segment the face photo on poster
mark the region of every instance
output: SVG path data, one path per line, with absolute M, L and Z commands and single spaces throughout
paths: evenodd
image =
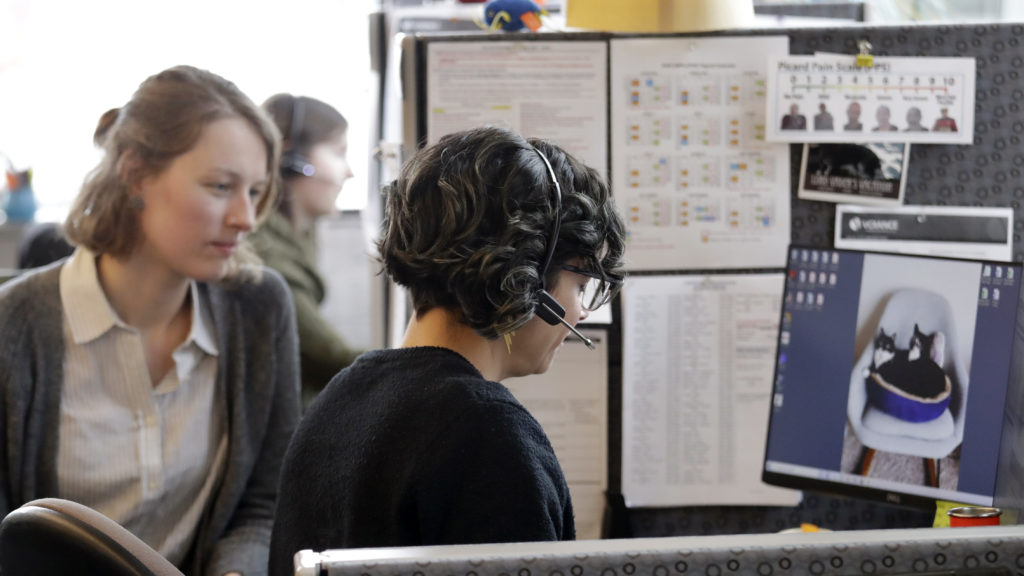
M 902 143 L 813 143 L 804 145 L 799 180 L 798 197 L 802 199 L 843 203 L 873 205 L 901 205 L 903 201 L 910 145 Z

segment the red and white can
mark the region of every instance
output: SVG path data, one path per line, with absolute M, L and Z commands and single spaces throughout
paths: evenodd
M 946 512 L 949 517 L 951 527 L 964 527 L 979 526 L 1000 525 L 1001 510 L 999 508 L 976 506 L 964 506 L 951 508 Z

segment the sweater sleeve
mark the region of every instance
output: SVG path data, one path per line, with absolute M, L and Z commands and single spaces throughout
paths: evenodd
M 59 291 L 59 276 L 63 260 L 36 271 L 23 273 L 0 286 L 0 361 L 0 428 L 5 432 L 0 447 L 0 518 L 31 499 L 56 495 L 57 477 L 56 465 L 57 435 L 51 433 L 59 420 L 59 407 L 63 382 L 63 311 Z
M 260 442 L 251 441 L 248 447 L 255 461 L 240 502 L 223 537 L 215 545 L 205 571 L 208 576 L 220 576 L 230 571 L 239 571 L 245 576 L 263 576 L 267 574 L 269 544 L 278 489 L 278 481 L 284 453 L 299 419 L 299 369 L 294 310 L 283 282 L 277 274 L 267 271 L 263 281 L 273 287 L 274 301 L 260 303 L 266 310 L 251 310 L 246 313 L 258 314 L 273 310 L 280 310 L 273 334 L 249 335 L 249 338 L 272 338 L 272 353 L 271 380 L 263 386 L 252 385 L 258 376 L 252 373 L 243 387 L 249 398 L 233 400 L 246 403 L 249 418 L 266 423 L 265 434 L 259 435 Z M 249 358 L 249 368 L 256 372 L 261 367 Z
M 13 362 L 8 360 L 20 352 L 16 345 L 17 340 L 10 340 L 13 331 L 9 324 L 5 322 L 6 329 L 0 336 L 0 382 L 0 398 L 6 399 L 0 408 L 0 429 L 5 431 L 3 440 L 0 444 L 0 518 L 5 517 L 12 509 L 11 484 L 11 467 L 9 449 L 9 445 L 14 439 L 10 437 L 9 416 L 11 391 L 12 384 L 15 380 L 12 373 Z M 0 293 L 0 320 L 9 320 L 10 312 L 1 290 Z
M 453 421 L 453 430 L 443 435 L 437 454 L 436 468 L 427 475 L 430 479 L 420 501 L 422 521 L 428 525 L 423 526 L 422 534 L 439 534 L 442 541 L 423 544 L 520 542 L 570 540 L 576 538 L 567 484 L 551 445 L 539 424 L 522 407 L 504 403 L 490 403 L 485 410 L 474 410 Z

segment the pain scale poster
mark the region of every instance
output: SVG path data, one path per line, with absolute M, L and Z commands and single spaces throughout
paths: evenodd
M 858 67 L 854 56 L 828 54 L 811 56 L 793 56 L 771 57 L 768 64 L 767 119 L 766 139 L 775 142 L 815 142 L 971 144 L 974 136 L 975 58 L 875 57 L 872 66 Z

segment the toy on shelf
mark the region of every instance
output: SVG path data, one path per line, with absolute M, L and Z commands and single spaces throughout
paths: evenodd
M 31 222 L 34 218 L 37 206 L 31 184 L 32 172 L 30 168 L 20 172 L 12 167 L 6 171 L 6 179 L 8 191 L 7 197 L 2 207 L 8 220 L 12 222 Z
M 538 4 L 532 0 L 489 0 L 484 7 L 484 21 L 488 30 L 493 31 L 500 30 L 514 32 L 527 28 L 534 33 L 541 27 L 540 15 L 547 15 L 546 11 L 542 10 Z

